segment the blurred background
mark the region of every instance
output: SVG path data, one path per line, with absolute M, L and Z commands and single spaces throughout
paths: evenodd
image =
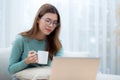
M 16 35 L 21 32 L 30 29 L 33 23 L 34 18 L 38 9 L 42 4 L 46 3 L 50 3 L 54 5 L 58 10 L 60 14 L 61 18 L 62 26 L 61 30 L 60 39 L 62 42 L 64 50 L 74 52 L 89 52 L 91 57 L 101 57 L 100 72 L 110 74 L 115 74 L 120 75 L 120 48 L 117 42 L 119 42 L 120 37 L 116 34 L 116 30 L 119 29 L 120 20 L 120 16 L 118 14 L 119 9 L 118 8 L 120 4 L 120 0 L 0 0 L 0 48 L 6 48 L 12 46 L 12 44 L 14 40 Z

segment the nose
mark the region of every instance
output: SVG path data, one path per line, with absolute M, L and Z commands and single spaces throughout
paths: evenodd
M 50 23 L 49 26 L 52 27 L 53 27 L 53 23 Z

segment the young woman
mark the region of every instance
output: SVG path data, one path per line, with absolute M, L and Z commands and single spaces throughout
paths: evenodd
M 32 28 L 30 30 L 20 33 L 17 37 L 14 43 L 12 48 L 10 60 L 9 65 L 8 71 L 12 74 L 16 73 L 24 69 L 32 67 L 43 66 L 49 66 L 53 58 L 53 56 L 62 56 L 63 52 L 62 46 L 60 41 L 59 38 L 60 26 L 61 28 L 60 16 L 57 9 L 52 5 L 50 4 L 45 4 L 41 6 L 36 15 Z M 33 52 L 37 51 L 36 52 L 39 50 L 44 51 L 48 51 L 49 53 L 48 63 L 45 65 L 36 63 L 38 62 L 38 58 L 36 54 Z

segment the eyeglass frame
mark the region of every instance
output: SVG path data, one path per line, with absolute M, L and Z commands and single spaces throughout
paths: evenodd
M 60 25 L 59 24 L 57 20 L 56 22 L 51 20 L 50 18 L 46 18 L 42 17 L 41 19 L 43 19 L 45 23 L 46 24 L 50 26 L 52 23 L 52 27 L 56 27 Z

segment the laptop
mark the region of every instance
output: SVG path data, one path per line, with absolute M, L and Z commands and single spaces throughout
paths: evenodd
M 85 58 L 81 57 L 83 58 L 79 57 L 54 57 L 52 62 L 51 69 L 51 74 L 49 80 L 96 80 L 97 73 L 98 71 L 99 63 L 100 59 L 98 58 Z

